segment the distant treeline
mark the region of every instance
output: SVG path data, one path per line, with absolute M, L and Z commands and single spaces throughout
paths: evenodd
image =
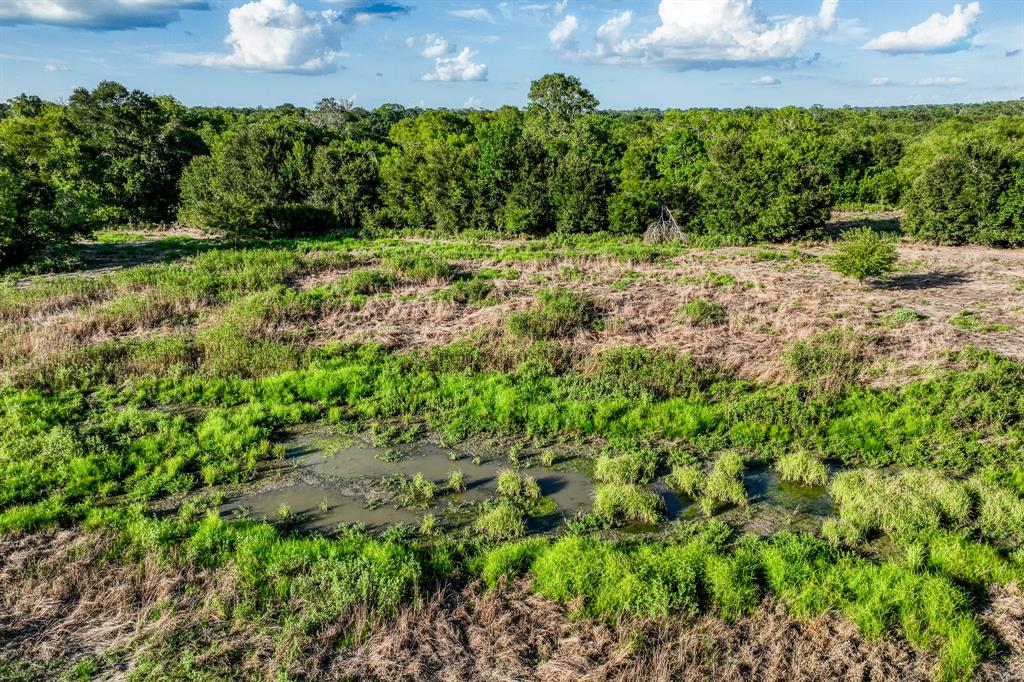
M 174 222 L 252 238 L 357 229 L 383 233 L 410 229 L 451 233 L 472 230 L 512 234 L 608 231 L 625 234 L 640 233 L 666 204 L 688 231 L 740 241 L 779 240 L 814 235 L 835 207 L 904 207 L 906 232 L 935 242 L 1024 246 L 1024 102 L 866 109 L 783 109 L 599 111 L 597 99 L 574 77 L 553 73 L 531 83 L 527 108 L 506 106 L 495 111 L 415 109 L 389 104 L 370 111 L 325 98 L 313 110 L 286 105 L 271 109 L 187 108 L 168 96 L 151 96 L 109 81 L 75 91 L 64 105 L 21 94 L 0 106 L 0 263 L 20 262 L 44 247 L 111 224 Z

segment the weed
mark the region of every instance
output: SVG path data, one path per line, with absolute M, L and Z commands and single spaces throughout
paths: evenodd
M 954 316 L 950 318 L 950 323 L 955 327 L 961 330 L 965 331 L 981 333 L 986 333 L 1012 330 L 1011 326 L 999 323 L 991 323 L 983 322 L 976 312 L 966 309 L 964 309 Z
M 508 469 L 498 472 L 496 488 L 499 496 L 515 499 L 540 499 L 540 488 L 535 479 L 531 476 Z
M 895 328 L 902 327 L 927 319 L 926 316 L 912 309 L 906 308 L 902 308 L 889 312 L 882 316 L 883 322 L 886 326 Z
M 426 537 L 432 537 L 440 534 L 441 530 L 440 523 L 435 515 L 428 513 L 423 516 L 419 528 L 419 535 Z
M 865 340 L 853 331 L 845 328 L 838 328 L 821 334 L 804 341 L 797 341 L 786 351 L 786 359 L 799 377 L 822 389 L 835 390 L 852 381 L 861 373 Z
M 394 273 L 416 283 L 446 282 L 451 280 L 454 276 L 454 271 L 451 265 L 445 260 L 425 254 L 407 254 L 391 256 L 385 259 L 384 265 Z

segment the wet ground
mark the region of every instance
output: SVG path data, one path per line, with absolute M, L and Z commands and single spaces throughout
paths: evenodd
M 285 522 L 304 531 L 331 532 L 340 525 L 358 524 L 375 533 L 395 524 L 419 524 L 426 513 L 432 514 L 449 530 L 468 525 L 477 515 L 480 504 L 496 496 L 496 482 L 500 470 L 512 468 L 536 478 L 543 496 L 553 502 L 553 511 L 530 521 L 530 532 L 552 532 L 579 513 L 589 509 L 595 485 L 592 478 L 592 459 L 562 454 L 549 466 L 542 466 L 539 453 L 519 457 L 513 467 L 506 455 L 479 455 L 425 441 L 390 448 L 374 446 L 359 438 L 330 436 L 319 433 L 302 433 L 289 436 L 285 443 L 287 455 L 272 482 L 264 488 L 240 494 L 221 507 L 224 517 Z M 749 464 L 742 477 L 751 503 L 745 508 L 722 508 L 717 515 L 753 533 L 767 534 L 783 528 L 812 528 L 833 511 L 826 489 L 782 482 L 770 467 Z M 665 501 L 667 521 L 699 517 L 700 509 L 692 500 L 680 495 L 659 479 L 651 486 Z M 437 493 L 433 500 L 416 504 L 407 499 L 401 484 L 419 474 L 436 485 Z M 463 473 L 465 491 L 450 492 L 446 481 L 453 470 Z M 631 528 L 630 532 L 660 532 L 661 526 Z

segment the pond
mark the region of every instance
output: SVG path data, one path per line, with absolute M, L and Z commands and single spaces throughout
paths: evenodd
M 267 488 L 245 493 L 226 503 L 221 509 L 223 517 L 281 521 L 301 530 L 329 532 L 341 525 L 360 524 L 370 532 L 379 532 L 394 524 L 419 524 L 424 514 L 433 513 L 445 528 L 452 529 L 472 523 L 482 502 L 495 497 L 498 472 L 512 468 L 506 456 L 482 456 L 424 441 L 393 448 L 376 447 L 360 439 L 331 437 L 312 432 L 290 436 L 285 443 L 287 456 L 282 471 L 286 474 Z M 750 526 L 755 532 L 766 523 L 775 526 L 831 515 L 832 505 L 826 489 L 781 482 L 773 469 L 761 464 L 747 465 L 743 479 L 751 504 L 747 509 L 721 509 L 720 515 Z M 592 459 L 564 455 L 551 466 L 542 466 L 537 457 L 521 457 L 516 469 L 535 478 L 543 496 L 554 503 L 554 512 L 530 520 L 529 532 L 551 532 L 591 505 L 595 484 L 592 478 Z M 650 487 L 664 499 L 667 520 L 701 517 L 700 507 L 658 479 Z M 410 508 L 400 493 L 399 477 L 408 480 L 419 474 L 437 485 L 438 494 L 431 502 Z M 445 482 L 452 471 L 462 472 L 466 490 L 457 493 L 446 491 Z M 628 529 L 634 532 L 658 532 L 659 526 Z

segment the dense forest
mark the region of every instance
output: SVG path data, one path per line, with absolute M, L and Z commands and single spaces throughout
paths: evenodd
M 75 90 L 65 104 L 23 94 L 0 105 L 0 265 L 22 262 L 45 248 L 110 225 L 172 222 L 252 238 L 351 230 L 372 234 L 412 230 L 447 234 L 469 230 L 530 235 L 557 232 L 640 233 L 665 204 L 689 232 L 735 242 L 772 241 L 814 236 L 835 208 L 903 207 L 903 231 L 920 239 L 949 244 L 1024 245 L 1024 102 L 867 109 L 600 110 L 598 100 L 574 77 L 552 73 L 532 82 L 526 109 L 506 106 L 495 111 L 418 109 L 389 104 L 370 111 L 328 98 L 311 110 L 286 104 L 272 109 L 187 108 L 169 96 L 154 96 L 110 82 Z

